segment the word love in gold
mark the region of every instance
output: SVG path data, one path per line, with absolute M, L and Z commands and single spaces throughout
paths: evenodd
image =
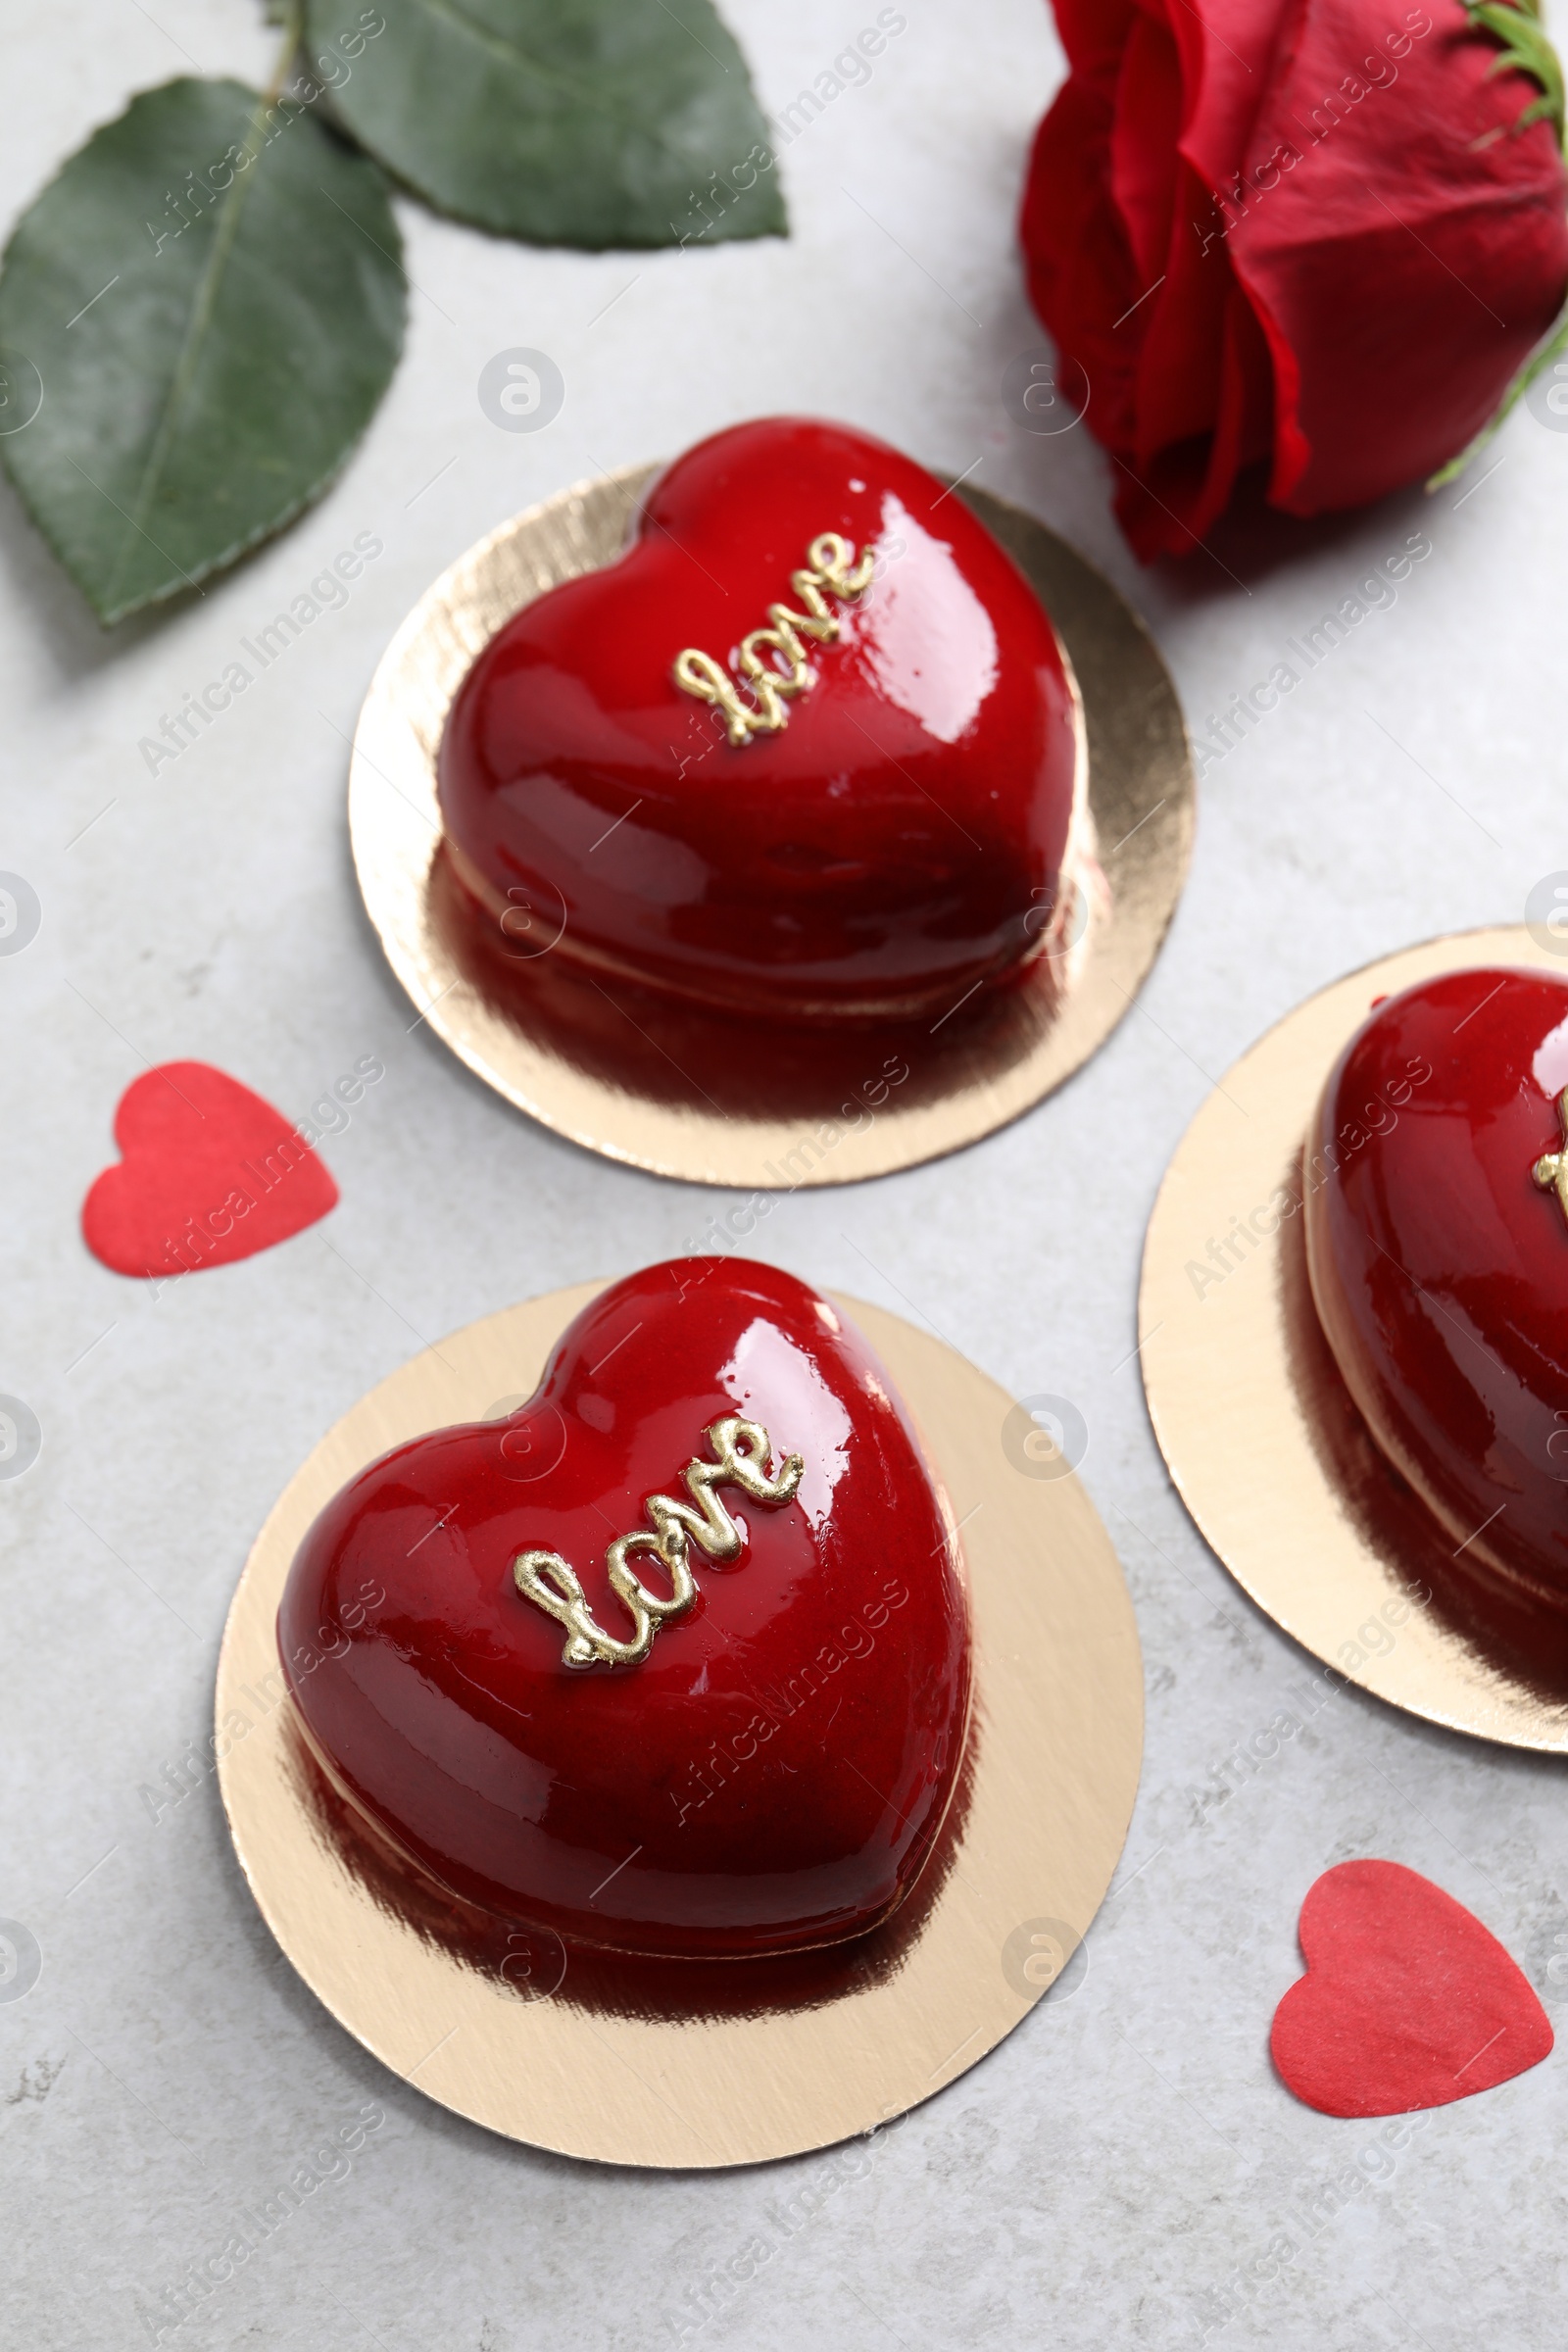
M 773 1449 L 767 1432 L 758 1423 L 731 1416 L 711 1424 L 706 1433 L 716 1459 L 694 1458 L 682 1474 L 690 1504 L 659 1493 L 644 1499 L 652 1531 L 638 1529 L 612 1542 L 605 1554 L 609 1585 L 631 1615 L 632 1639 L 619 1641 L 594 1620 L 579 1577 L 562 1554 L 541 1548 L 518 1553 L 513 1565 L 516 1590 L 567 1630 L 562 1660 L 569 1667 L 643 1663 L 662 1623 L 689 1610 L 697 1594 L 688 1551 L 693 1541 L 713 1559 L 732 1560 L 742 1551 L 744 1534 L 713 1492 L 720 1485 L 733 1485 L 757 1502 L 778 1507 L 795 1497 L 805 1468 L 801 1455 L 788 1455 L 771 1477 L 766 1470 Z M 648 1591 L 629 1563 L 632 1554 L 655 1555 L 670 1580 L 668 1598 Z
M 1557 1099 L 1558 1114 L 1564 1140 L 1564 1151 L 1541 1155 L 1532 1169 L 1533 1180 L 1539 1188 L 1555 1192 L 1566 1218 L 1568 1218 L 1568 1088 Z
M 842 623 L 823 598 L 825 588 L 844 604 L 856 601 L 872 581 L 875 559 L 868 550 L 856 564 L 854 542 L 830 531 L 813 539 L 808 552 L 808 566 L 791 574 L 791 587 L 804 612 L 776 601 L 767 608 L 768 625 L 749 632 L 738 651 L 739 680 L 710 655 L 693 647 L 681 651 L 673 665 L 674 683 L 684 692 L 716 708 L 726 720 L 729 744 L 742 747 L 756 734 L 780 731 L 788 722 L 786 704 L 812 683 L 803 635 L 826 644 L 839 638 Z

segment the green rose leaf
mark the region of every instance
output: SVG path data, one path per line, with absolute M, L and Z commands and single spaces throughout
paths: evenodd
M 307 48 L 311 66 L 332 84 L 336 114 L 363 145 L 413 189 L 445 212 L 495 232 L 535 242 L 599 250 L 785 234 L 786 220 L 769 140 L 739 48 L 708 0 L 377 0 L 386 29 L 348 68 L 332 46 L 332 0 L 310 0 Z
M 380 171 L 346 148 L 306 104 L 270 101 L 237 82 L 180 78 L 139 96 L 70 160 L 18 224 L 0 272 L 0 457 L 39 528 L 106 625 L 198 582 L 284 525 L 333 480 L 380 401 L 402 350 L 405 297 L 400 239 Z

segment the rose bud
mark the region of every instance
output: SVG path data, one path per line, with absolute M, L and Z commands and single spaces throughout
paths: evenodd
M 1561 310 L 1568 281 L 1568 182 L 1560 148 L 1562 77 L 1529 1 L 1431 0 L 1431 8 L 1319 0 L 1054 0 L 1071 72 L 1038 131 L 1020 224 L 1032 301 L 1065 360 L 1088 375 L 1088 423 L 1119 467 L 1116 515 L 1141 560 L 1190 551 L 1226 507 L 1242 469 L 1266 463 L 1268 502 L 1299 516 L 1360 505 L 1444 467 L 1486 427 Z

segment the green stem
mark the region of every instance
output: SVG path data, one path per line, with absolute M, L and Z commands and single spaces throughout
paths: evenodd
M 288 0 L 283 22 L 283 40 L 263 102 L 264 108 L 270 108 L 281 96 L 282 86 L 303 40 L 305 18 L 305 0 Z

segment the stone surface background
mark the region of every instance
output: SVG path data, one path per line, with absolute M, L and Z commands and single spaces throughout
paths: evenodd
M 1038 439 L 1009 421 L 1000 379 L 1038 336 L 1022 300 L 1011 226 L 1027 137 L 1062 68 L 1042 0 L 903 0 L 907 29 L 784 153 L 790 243 L 593 259 L 495 243 L 405 203 L 412 331 L 392 394 L 337 488 L 301 525 L 182 611 L 104 636 L 0 492 L 3 857 L 40 896 L 39 936 L 0 968 L 0 1133 L 6 1138 L 0 1383 L 38 1414 L 42 1456 L 0 1494 L 5 1681 L 0 1910 L 37 1938 L 42 1975 L 0 2008 L 0 2163 L 11 2277 L 0 2336 L 37 2352 L 146 2341 L 137 2314 L 368 2102 L 385 2118 L 353 2160 L 167 2343 L 286 2352 L 522 2352 L 522 2347 L 1061 2345 L 1537 2346 L 1560 2333 L 1564 2231 L 1561 2065 L 1432 2116 L 1399 2152 L 1291 2102 L 1267 2065 L 1268 2018 L 1297 1968 L 1295 1911 L 1316 1873 L 1348 1854 L 1389 1854 L 1436 1877 L 1505 1938 L 1553 2009 L 1568 1988 L 1561 1767 L 1447 1738 L 1348 1691 L 1251 1775 L 1224 1761 L 1284 1710 L 1309 1711 L 1312 1664 L 1250 1608 L 1197 1539 L 1161 1470 L 1130 1355 L 1142 1227 L 1168 1152 L 1212 1080 L 1264 1026 L 1322 981 L 1411 939 L 1521 915 L 1537 881 L 1568 865 L 1560 689 L 1568 440 L 1525 411 L 1457 487 L 1276 539 L 1237 535 L 1217 562 L 1141 575 L 1108 519 L 1108 466 L 1081 431 Z M 1089 1427 L 1082 1473 L 1119 1546 L 1143 1628 L 1150 1706 L 1144 1788 L 1121 1871 L 1073 1998 L 1048 2000 L 997 2053 L 874 2148 L 715 2178 L 585 2169 L 487 2137 L 389 2077 L 323 2015 L 276 1952 L 237 1874 L 212 1780 L 153 1819 L 140 1795 L 206 1727 L 223 1612 L 255 1528 L 304 1451 L 356 1396 L 417 1346 L 510 1299 L 679 1250 L 710 1200 L 588 1158 L 509 1113 L 410 1019 L 358 906 L 343 824 L 347 736 L 379 649 L 428 579 L 500 517 L 582 475 L 675 449 L 733 418 L 787 408 L 840 415 L 1030 507 L 1095 558 L 1151 619 L 1196 726 L 1417 530 L 1433 554 L 1246 742 L 1205 773 L 1192 884 L 1146 996 L 1097 1061 L 1052 1102 L 959 1159 L 869 1187 L 784 1200 L 764 1229 L 769 1255 L 934 1326 L 1015 1393 L 1067 1396 Z M 344 1196 L 332 1219 L 272 1253 L 150 1296 L 85 1254 L 76 1205 L 110 1152 L 112 1107 L 145 1059 L 210 1057 L 296 1115 L 367 1053 L 388 1071 L 325 1150 Z M 187 69 L 263 75 L 273 38 L 244 0 L 9 0 L 5 220 L 129 93 Z M 363 530 L 385 542 L 343 610 L 327 614 L 178 762 L 148 776 L 136 742 Z M 726 0 L 769 110 L 785 107 L 876 13 L 871 0 Z M 562 414 L 537 435 L 499 432 L 478 405 L 485 363 L 519 344 L 550 353 L 565 384 Z

